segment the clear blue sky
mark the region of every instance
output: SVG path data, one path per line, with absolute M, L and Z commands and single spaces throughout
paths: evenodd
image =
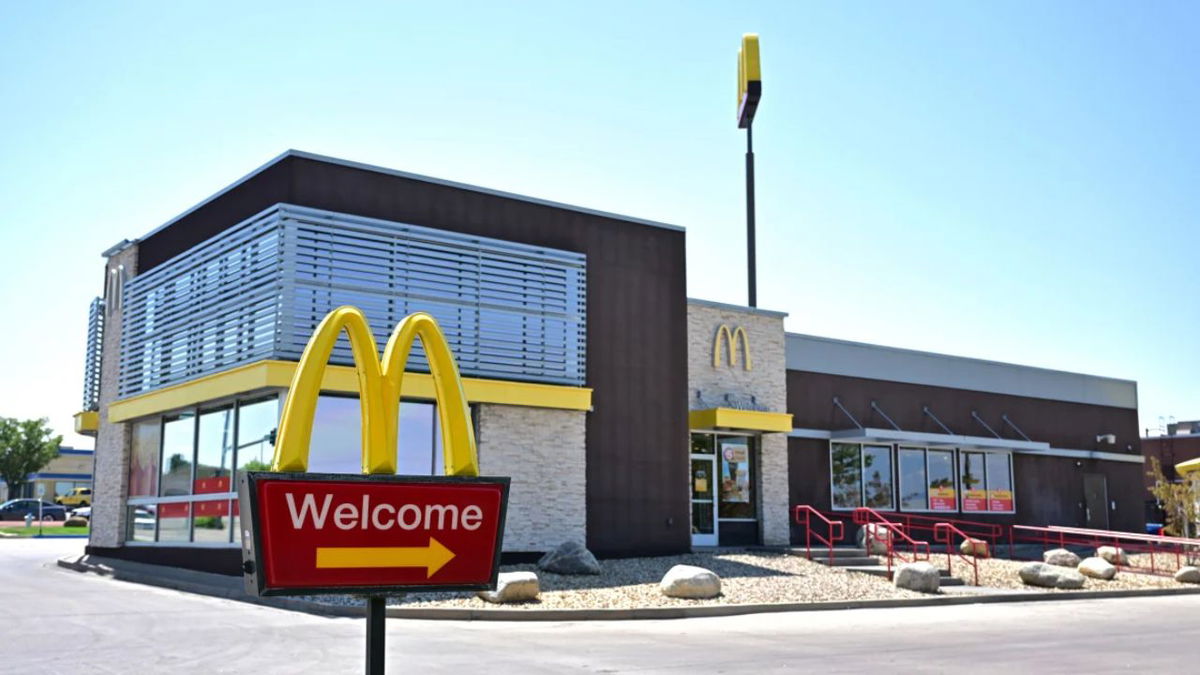
M 1200 5 L 1188 2 L 1036 2 L 990 3 L 644 3 L 267 3 L 0 3 L 0 288 L 6 327 L 0 334 L 0 415 L 49 417 L 64 432 L 79 405 L 87 304 L 102 288 L 101 251 L 121 239 L 140 236 L 289 147 L 686 226 L 689 295 L 720 301 L 745 302 L 743 136 L 734 123 L 735 54 L 742 32 L 758 31 L 762 41 L 764 96 L 756 126 L 761 306 L 789 312 L 788 330 L 1138 380 L 1143 427 L 1156 427 L 1160 416 L 1200 418 L 1198 334 L 1200 181 Z

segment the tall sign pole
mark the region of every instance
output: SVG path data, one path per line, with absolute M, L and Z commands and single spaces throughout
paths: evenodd
M 738 128 L 743 128 L 747 130 L 746 178 L 748 281 L 749 307 L 757 307 L 756 269 L 755 201 L 754 158 L 752 135 L 752 123 L 762 93 L 761 73 L 759 53 L 759 40 L 757 34 L 744 34 L 738 56 L 738 89 L 737 104 Z

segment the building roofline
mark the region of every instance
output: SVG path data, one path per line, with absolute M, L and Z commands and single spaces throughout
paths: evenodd
M 1138 381 L 1128 379 L 1097 375 L 994 360 L 891 346 L 790 332 L 785 332 L 786 337 L 793 337 L 849 346 L 870 348 L 882 351 L 888 351 L 907 354 L 940 358 L 987 365 L 991 365 L 1054 374 L 1090 378 L 1110 382 L 1125 384 L 1136 385 Z
M 682 232 L 686 229 L 676 225 L 567 204 L 428 176 L 293 149 L 289 149 L 236 180 L 178 215 L 142 236 L 137 241 L 146 239 L 171 226 L 273 166 L 290 157 L 315 161 L 382 174 L 509 199 L 642 225 Z
M 688 297 L 686 300 L 688 304 L 692 304 L 730 311 L 754 314 L 771 317 L 780 318 L 788 317 L 788 313 L 784 312 L 769 310 L 746 306 L 707 300 L 698 298 Z

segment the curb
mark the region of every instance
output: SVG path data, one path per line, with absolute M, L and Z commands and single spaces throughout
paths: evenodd
M 1050 592 L 1043 591 L 1006 593 L 994 595 L 960 595 L 917 598 L 791 603 L 709 605 L 622 609 L 556 609 L 538 610 L 387 607 L 387 618 L 425 620 L 570 621 L 658 620 L 732 616 L 762 613 L 943 606 L 955 605 L 1084 600 L 1200 594 L 1198 588 L 1164 588 L 1133 590 Z M 365 606 L 337 606 L 283 597 L 258 597 L 249 595 L 243 590 L 241 578 L 88 555 L 58 559 L 58 566 L 78 572 L 89 572 L 123 581 L 138 583 L 329 617 L 361 617 L 365 615 Z

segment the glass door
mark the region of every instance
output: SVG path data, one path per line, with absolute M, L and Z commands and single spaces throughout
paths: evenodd
M 716 485 L 717 472 L 714 438 L 711 434 L 692 434 L 690 462 L 690 481 L 692 521 L 692 543 L 693 547 L 718 546 Z

